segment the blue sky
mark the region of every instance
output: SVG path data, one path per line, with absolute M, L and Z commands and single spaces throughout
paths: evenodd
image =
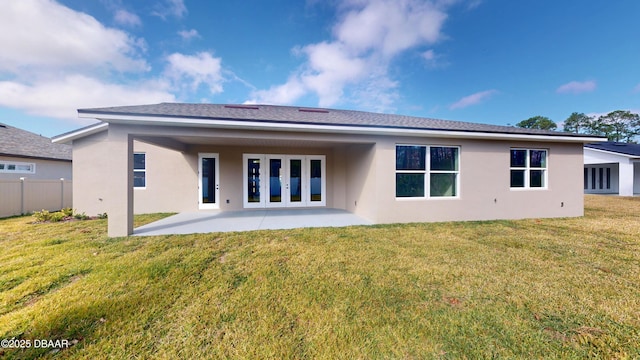
M 505 125 L 540 114 L 560 123 L 575 111 L 598 115 L 618 109 L 640 112 L 640 27 L 636 18 L 640 13 L 640 0 L 602 1 L 598 0 L 532 1 L 492 0 L 330 0 L 283 1 L 246 0 L 241 2 L 193 0 L 129 1 L 121 0 L 10 0 L 4 3 L 0 18 L 0 121 L 50 137 L 92 123 L 91 119 L 77 119 L 77 108 L 157 103 L 163 101 L 225 103 L 259 103 L 351 109 Z

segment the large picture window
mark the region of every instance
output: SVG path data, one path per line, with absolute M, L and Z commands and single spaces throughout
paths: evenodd
M 510 188 L 547 188 L 547 150 L 541 149 L 511 149 L 510 156 Z
M 134 169 L 133 173 L 134 177 L 134 188 L 146 188 L 146 157 L 145 153 L 134 153 Z
M 433 197 L 458 197 L 459 181 L 459 147 L 408 145 L 396 145 L 396 197 L 400 198 Z

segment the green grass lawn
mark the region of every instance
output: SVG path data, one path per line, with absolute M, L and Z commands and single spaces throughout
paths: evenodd
M 59 351 L 50 348 L 0 349 L 0 357 L 21 358 L 270 358 L 630 358 L 640 358 L 640 199 L 587 196 L 584 218 L 394 225 L 147 237 L 106 238 L 106 219 L 34 225 L 30 216 L 0 220 L 0 339 L 45 340 L 67 340 L 73 345 Z M 135 217 L 138 225 L 165 216 L 159 214 Z

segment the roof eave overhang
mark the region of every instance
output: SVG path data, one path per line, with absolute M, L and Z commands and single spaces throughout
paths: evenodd
M 596 152 L 605 153 L 618 156 L 624 157 L 635 160 L 640 158 L 639 156 L 618 152 L 607 150 L 594 148 L 586 146 L 585 145 L 585 149 L 590 150 Z
M 268 131 L 315 132 L 369 135 L 431 137 L 468 138 L 495 140 L 510 140 L 531 141 L 588 143 L 606 141 L 606 138 L 539 134 L 524 134 L 474 131 L 427 129 L 415 128 L 371 126 L 338 125 L 324 124 L 305 124 L 286 122 L 252 120 L 244 120 L 205 118 L 201 118 L 150 116 L 95 113 L 82 111 L 78 113 L 80 117 L 97 119 L 105 122 L 100 125 L 105 127 L 108 123 L 130 125 L 182 126 L 195 127 L 262 130 Z M 64 134 L 54 138 L 54 142 L 65 142 L 107 129 L 99 127 L 84 130 L 83 134 L 77 133 Z
M 73 140 L 84 137 L 104 131 L 108 129 L 108 123 L 99 123 L 92 126 L 83 128 L 75 131 L 70 132 L 56 136 L 51 139 L 53 143 L 59 143 L 64 144 L 71 143 Z

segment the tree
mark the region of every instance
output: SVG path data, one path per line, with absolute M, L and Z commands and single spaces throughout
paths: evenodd
M 573 112 L 565 121 L 563 127 L 563 131 L 567 132 L 578 133 L 592 133 L 593 125 L 595 118 L 588 116 L 583 113 Z
M 550 119 L 546 117 L 542 116 L 535 116 L 528 119 L 520 121 L 516 125 L 517 127 L 533 129 L 551 130 L 555 130 L 557 128 L 557 124 Z
M 633 142 L 634 137 L 640 134 L 640 115 L 632 113 L 629 111 L 617 110 L 603 116 L 600 116 L 594 123 L 592 128 L 593 133 L 607 137 L 609 141 L 622 142 Z

